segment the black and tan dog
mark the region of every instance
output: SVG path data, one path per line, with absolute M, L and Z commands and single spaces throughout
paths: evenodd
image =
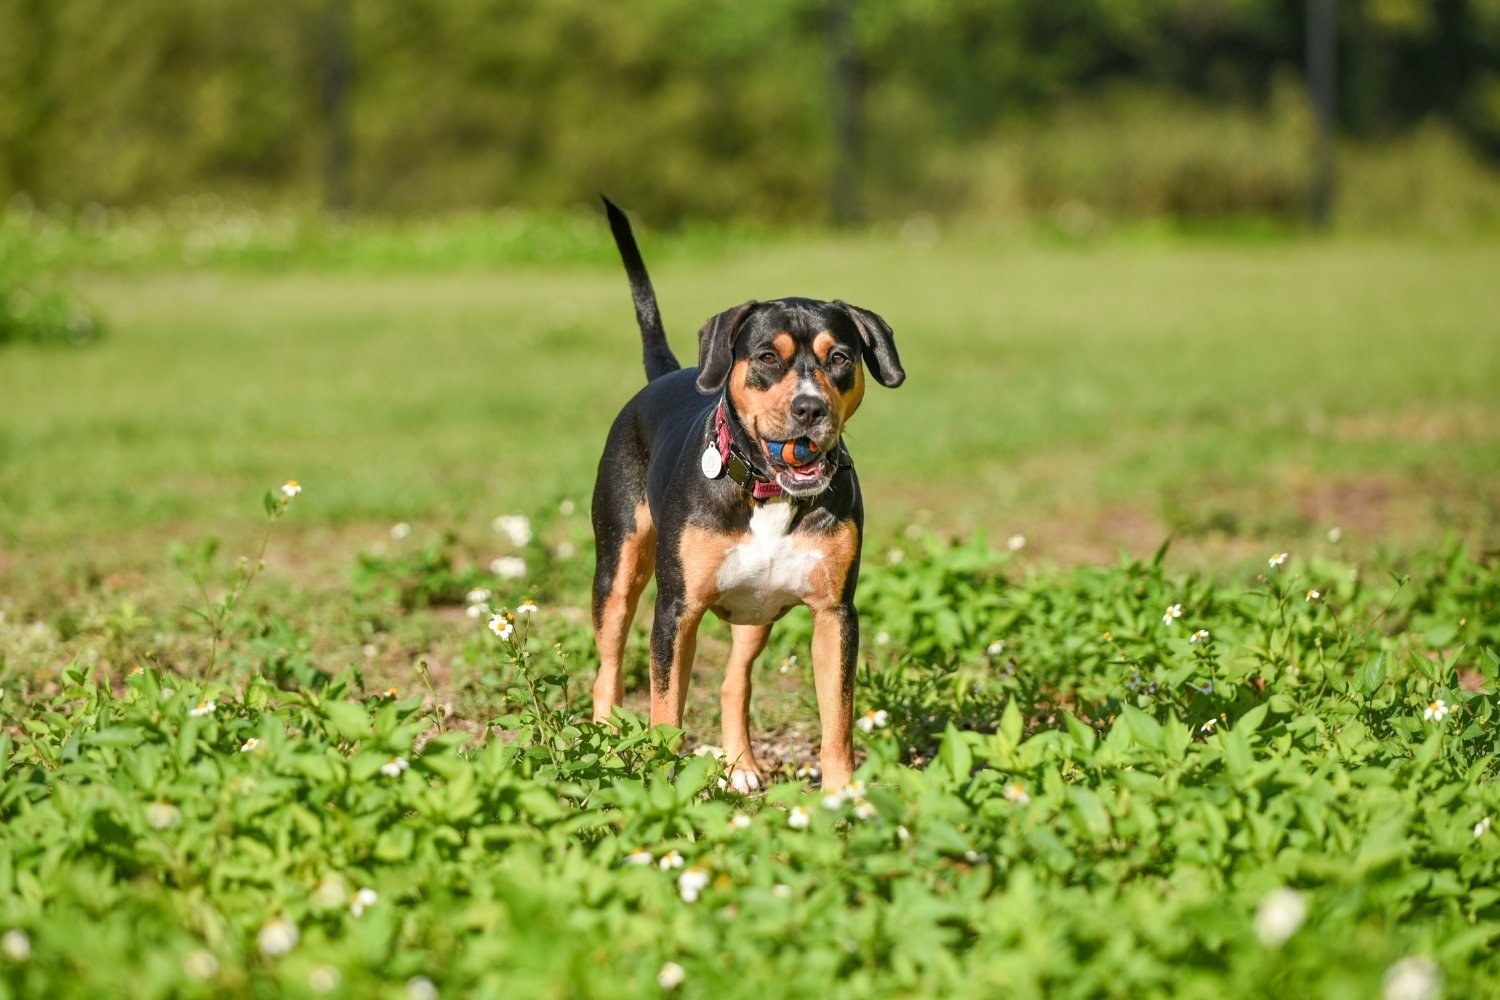
M 764 782 L 749 741 L 748 714 L 752 664 L 767 643 L 771 625 L 795 605 L 808 605 L 813 617 L 813 664 L 821 727 L 821 769 L 825 789 L 839 789 L 852 778 L 852 706 L 859 631 L 854 599 L 860 555 L 863 512 L 859 483 L 840 435 L 864 395 L 863 363 L 883 386 L 895 387 L 905 379 L 888 324 L 872 312 L 846 304 L 797 298 L 745 303 L 711 318 L 699 332 L 699 367 L 683 371 L 667 344 L 654 293 L 625 215 L 606 199 L 609 221 L 629 278 L 643 342 L 647 386 L 627 403 L 609 431 L 591 507 L 598 553 L 592 607 L 601 666 L 594 687 L 594 717 L 604 721 L 623 698 L 621 664 L 626 636 L 640 596 L 654 571 L 659 585 L 650 645 L 651 723 L 681 726 L 700 618 L 710 610 L 732 625 L 732 644 L 721 696 L 724 744 L 734 788 L 747 793 Z

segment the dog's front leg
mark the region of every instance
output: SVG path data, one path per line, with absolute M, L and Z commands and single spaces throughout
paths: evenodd
M 813 611 L 813 633 L 812 648 L 815 685 L 820 718 L 822 787 L 826 791 L 837 791 L 850 782 L 854 768 L 852 742 L 853 696 L 858 650 L 858 614 L 852 604 L 836 604 Z
M 651 670 L 650 674 L 651 706 L 650 720 L 652 725 L 665 724 L 681 728 L 683 720 L 688 686 L 695 655 L 697 630 L 706 609 L 691 606 L 680 597 L 668 597 L 659 593 L 656 603 L 651 642 Z

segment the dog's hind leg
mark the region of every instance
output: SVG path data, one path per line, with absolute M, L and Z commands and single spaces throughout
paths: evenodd
M 625 508 L 601 498 L 597 489 L 594 516 L 597 551 L 592 607 L 595 635 L 600 664 L 593 691 L 595 721 L 608 721 L 614 707 L 622 703 L 624 691 L 622 665 L 628 633 L 640 598 L 654 571 L 656 541 L 654 525 L 646 502 L 642 499 L 632 508 Z
M 743 795 L 756 790 L 764 785 L 763 774 L 754 756 L 749 737 L 749 703 L 752 686 L 751 673 L 754 662 L 766 646 L 771 630 L 771 625 L 733 625 L 731 650 L 721 691 L 722 741 L 729 769 L 729 779 L 732 787 Z

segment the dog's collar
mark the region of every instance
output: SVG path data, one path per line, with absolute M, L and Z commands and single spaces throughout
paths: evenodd
M 785 492 L 774 479 L 769 480 L 755 475 L 749 464 L 734 447 L 725 404 L 721 397 L 714 414 L 714 436 L 722 470 L 757 500 L 770 499 L 783 496 Z
M 721 396 L 714 412 L 711 450 L 716 451 L 719 469 L 709 479 L 725 473 L 755 500 L 766 500 L 786 496 L 785 492 L 775 479 L 762 477 L 735 446 L 727 406 Z M 845 468 L 852 464 L 841 440 L 836 450 L 827 457 L 838 468 Z M 797 497 L 793 499 L 807 499 L 807 497 Z

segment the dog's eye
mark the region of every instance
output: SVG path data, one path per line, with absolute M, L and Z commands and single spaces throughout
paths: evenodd
M 834 351 L 829 356 L 829 365 L 835 367 L 842 366 L 848 364 L 851 360 L 849 354 L 843 351 Z
M 757 360 L 761 363 L 770 366 L 778 366 L 781 362 L 781 358 L 779 354 L 771 350 L 764 350 L 757 356 Z

